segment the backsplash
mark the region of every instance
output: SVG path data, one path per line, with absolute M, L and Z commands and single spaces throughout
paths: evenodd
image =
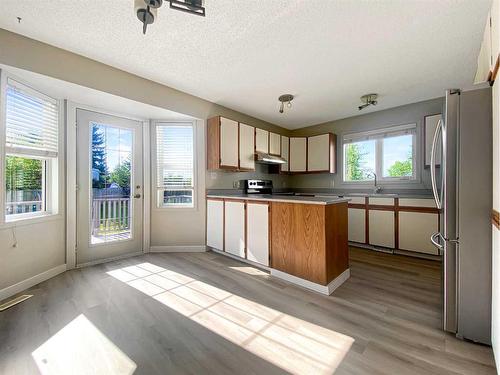
M 249 172 L 237 172 L 215 171 L 206 171 L 206 189 L 230 189 L 237 188 L 234 184 L 235 181 L 246 179 L 267 179 L 273 181 L 273 186 L 277 189 L 289 188 L 289 176 L 277 174 L 270 174 L 267 165 L 255 163 L 256 170 Z

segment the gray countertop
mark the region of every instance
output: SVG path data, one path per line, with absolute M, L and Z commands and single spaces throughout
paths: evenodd
M 215 194 L 207 194 L 207 198 L 243 199 L 245 200 L 266 201 L 277 202 L 292 203 L 311 204 L 326 205 L 335 204 L 347 202 L 351 199 L 348 198 L 340 198 L 334 195 L 330 196 L 323 195 L 321 196 L 295 196 L 281 195 L 259 194 L 246 194 L 242 193 L 226 194 L 222 194 L 219 193 Z

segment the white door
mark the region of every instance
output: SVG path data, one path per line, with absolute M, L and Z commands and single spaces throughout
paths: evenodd
M 269 151 L 269 132 L 265 130 L 257 128 L 256 127 L 255 138 L 255 150 L 258 152 L 268 153 Z
M 247 259 L 251 261 L 259 263 L 268 267 L 269 263 L 269 207 L 267 203 L 253 203 L 247 202 Z
M 309 171 L 330 171 L 330 134 L 324 134 L 322 135 L 308 137 L 308 142 L 307 153 L 308 151 L 307 160 L 308 164 L 307 169 Z
M 221 200 L 217 200 L 207 199 L 207 246 L 214 248 L 221 251 L 223 250 L 223 239 L 224 231 L 223 227 L 224 219 L 224 202 Z
M 220 120 L 220 167 L 232 168 L 237 169 L 238 167 L 238 122 L 228 119 L 221 117 Z
M 255 128 L 251 126 L 240 123 L 239 126 L 239 170 L 255 170 L 255 151 L 255 139 L 254 134 Z
M 281 138 L 280 134 L 272 133 L 273 132 L 269 133 L 269 153 L 273 155 L 281 156 Z
M 77 109 L 77 181 L 78 187 L 77 210 L 77 264 L 84 264 L 142 251 L 143 206 L 142 149 L 142 126 L 141 122 L 95 112 Z
M 225 216 L 224 237 L 225 235 L 224 251 L 231 254 L 244 258 L 245 256 L 245 203 L 240 201 L 225 201 Z
M 306 171 L 307 166 L 306 162 L 307 154 L 307 138 L 303 137 L 290 137 L 289 154 L 289 172 L 302 172 Z

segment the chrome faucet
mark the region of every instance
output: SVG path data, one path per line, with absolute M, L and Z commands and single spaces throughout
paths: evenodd
M 372 172 L 372 173 L 374 177 L 374 190 L 373 190 L 375 194 L 380 193 L 382 189 L 381 187 L 377 185 L 377 177 L 376 173 Z

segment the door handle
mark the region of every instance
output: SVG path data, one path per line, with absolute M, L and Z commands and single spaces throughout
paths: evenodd
M 433 245 L 439 249 L 439 250 L 443 250 L 443 245 L 440 244 L 436 238 L 437 237 L 439 237 L 441 239 L 442 237 L 440 232 L 435 232 L 430 238 L 431 241 Z
M 432 144 L 431 153 L 430 167 L 431 177 L 431 181 L 432 189 L 437 208 L 442 210 L 442 202 L 439 197 L 436 184 L 436 171 L 435 156 L 437 145 L 438 136 L 440 131 L 442 134 L 443 127 L 443 123 L 441 118 L 438 122 L 434 135 Z M 431 241 L 434 236 L 431 237 Z M 443 164 L 443 161 L 440 162 Z M 444 178 L 444 176 L 441 177 Z
M 137 193 L 136 195 L 135 193 L 133 197 L 137 199 L 141 198 L 141 194 Z

